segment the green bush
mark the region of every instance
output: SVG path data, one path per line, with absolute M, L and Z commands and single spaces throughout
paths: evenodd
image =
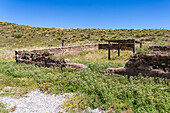
M 20 38 L 24 35 L 20 34 L 18 34 L 13 37 L 17 38 Z

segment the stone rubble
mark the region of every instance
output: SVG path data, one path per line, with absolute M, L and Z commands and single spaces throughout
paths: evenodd
M 150 52 L 148 53 L 137 53 L 132 55 L 130 59 L 125 65 L 125 67 L 117 68 L 111 68 L 105 69 L 107 70 L 101 73 L 110 73 L 119 74 L 123 75 L 136 76 L 140 73 L 144 76 L 155 77 L 167 78 L 170 79 L 170 53 L 164 52 Z
M 75 63 L 71 63 L 69 59 L 54 59 L 49 57 L 54 55 L 54 53 L 50 52 L 37 52 L 21 51 L 23 52 L 19 51 L 16 51 L 16 62 L 19 63 L 32 64 L 43 67 L 62 67 L 60 68 L 67 67 L 79 69 L 83 69 L 88 67 L 82 64 Z
M 170 46 L 149 46 L 149 49 L 155 51 L 170 51 Z

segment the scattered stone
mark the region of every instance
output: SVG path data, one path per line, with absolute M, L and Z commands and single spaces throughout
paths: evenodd
M 153 41 L 153 39 L 149 38 L 143 38 L 139 41 Z
M 83 69 L 88 67 L 82 64 L 74 63 L 66 63 L 66 66 L 69 67 L 79 69 Z

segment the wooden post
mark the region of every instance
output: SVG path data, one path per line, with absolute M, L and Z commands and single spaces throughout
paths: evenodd
M 133 53 L 135 53 L 135 38 L 133 41 Z
M 65 40 L 62 40 L 62 47 L 66 46 L 65 45 Z
M 142 48 L 142 42 L 140 42 L 140 48 Z
M 17 61 L 18 58 L 17 57 L 17 51 L 15 49 L 15 57 L 16 63 L 18 63 L 18 59 Z
M 118 42 L 118 56 L 120 56 L 120 42 Z
M 110 40 L 108 43 L 108 60 L 110 60 Z

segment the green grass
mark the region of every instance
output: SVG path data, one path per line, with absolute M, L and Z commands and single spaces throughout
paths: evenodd
M 101 108 L 105 109 L 109 112 L 154 112 L 152 113 L 166 112 L 170 112 L 170 99 L 169 97 L 170 93 L 169 80 L 160 78 L 151 78 L 139 76 L 137 77 L 130 77 L 129 79 L 125 76 L 109 74 L 104 75 L 99 72 L 111 67 L 114 68 L 123 67 L 130 57 L 133 51 L 121 51 L 121 56 L 117 57 L 117 50 L 111 51 L 111 60 L 108 61 L 107 51 L 101 50 L 90 52 L 81 52 L 76 55 L 68 55 L 60 57 L 52 57 L 55 58 L 69 58 L 71 62 L 82 63 L 90 68 L 83 70 L 78 70 L 69 68 L 65 68 L 62 70 L 59 68 L 50 68 L 38 67 L 33 65 L 19 64 L 15 63 L 14 50 L 19 49 L 36 49 L 53 47 L 57 47 L 61 46 L 61 40 L 65 39 L 67 40 L 66 45 L 68 46 L 97 43 L 104 43 L 105 39 L 137 39 L 139 40 L 143 38 L 153 40 L 149 42 L 143 42 L 143 48 L 136 47 L 136 52 L 149 52 L 147 46 L 158 45 L 170 46 L 170 30 L 150 29 L 137 30 L 131 29 L 65 29 L 34 27 L 1 22 L 0 23 L 0 90 L 4 91 L 4 87 L 9 86 L 14 87 L 13 93 L 6 91 L 2 94 L 0 96 L 9 96 L 20 97 L 28 92 L 32 90 L 39 89 L 49 93 L 57 94 L 60 92 L 73 92 L 76 96 L 67 99 L 63 105 L 68 111 L 80 111 L 88 107 L 95 108 Z M 8 112 L 0 102 L 0 112 Z
M 71 62 L 80 63 L 87 65 L 90 63 L 126 63 L 126 61 L 128 61 L 130 57 L 130 56 L 132 53 L 132 51 L 121 51 L 120 54 L 122 55 L 118 56 L 117 54 L 118 54 L 117 50 L 112 50 L 111 53 L 111 59 L 112 60 L 108 61 L 108 51 L 106 50 L 98 50 L 94 51 L 84 51 L 79 53 L 75 55 L 68 55 L 56 57 L 57 56 L 51 56 L 51 58 L 61 58 L 65 59 L 67 58 L 71 60 Z
M 49 93 L 57 94 L 60 92 L 72 92 L 76 94 L 73 100 L 72 98 L 67 100 L 63 106 L 67 109 L 71 109 L 78 108 L 78 110 L 82 110 L 88 107 L 95 108 L 99 107 L 108 110 L 119 112 L 123 111 L 144 112 L 168 112 L 170 107 L 169 105 L 170 101 L 169 96 L 170 93 L 169 80 L 165 79 L 157 78 L 151 78 L 139 76 L 137 77 L 131 77 L 128 80 L 127 76 L 115 75 L 110 74 L 104 75 L 99 72 L 104 71 L 106 68 L 111 67 L 115 68 L 124 66 L 123 62 L 118 63 L 117 60 L 113 60 L 106 63 L 101 62 L 95 63 L 95 59 L 94 62 L 86 62 L 86 65 L 91 69 L 79 70 L 69 68 L 65 68 L 61 72 L 60 68 L 51 68 L 37 67 L 33 65 L 19 64 L 14 63 L 16 62 L 0 62 L 0 71 L 1 75 L 0 77 L 2 86 L 0 87 L 7 86 L 12 86 L 24 88 L 26 87 L 32 89 L 40 88 L 40 89 Z M 93 52 L 82 52 L 76 56 L 82 55 L 78 60 L 86 58 L 86 54 L 90 54 L 92 55 L 101 51 L 97 51 Z M 122 57 L 126 57 L 124 56 L 122 51 Z M 69 56 L 72 57 L 74 61 L 74 56 Z
M 0 113 L 8 113 L 9 111 L 5 109 L 4 105 L 1 103 L 0 104 Z

